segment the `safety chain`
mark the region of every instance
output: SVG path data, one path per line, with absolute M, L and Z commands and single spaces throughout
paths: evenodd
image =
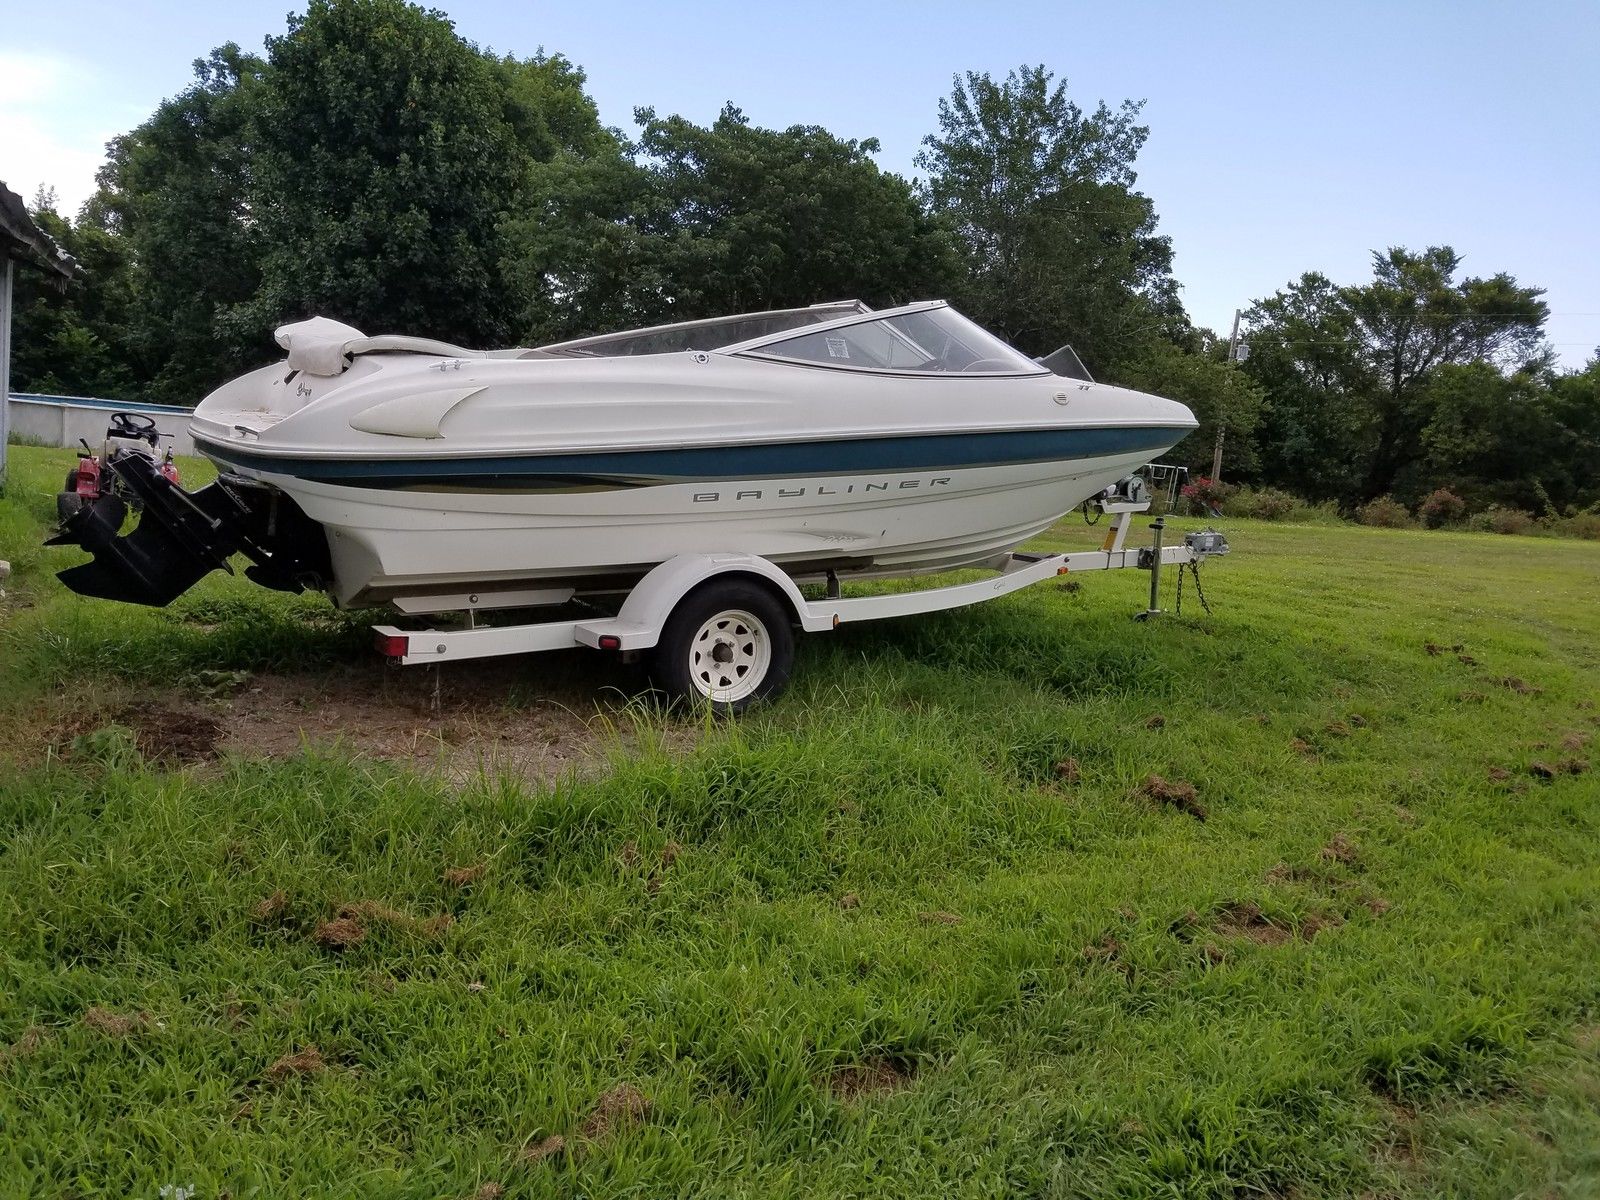
M 1198 561 L 1190 560 L 1187 565 L 1193 575 L 1195 588 L 1198 597 L 1204 611 L 1207 615 L 1211 615 L 1211 610 L 1202 590 Z M 1181 615 L 1183 592 L 1184 571 L 1181 565 L 1178 576 L 1177 593 L 1175 615 Z

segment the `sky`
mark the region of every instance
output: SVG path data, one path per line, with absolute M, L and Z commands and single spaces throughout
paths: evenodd
M 880 166 L 910 176 L 922 137 L 936 129 L 938 102 L 961 71 L 1003 74 L 1021 64 L 1046 64 L 1082 106 L 1142 99 L 1150 137 L 1140 158 L 1138 187 L 1153 199 L 1191 318 L 1226 334 L 1234 312 L 1313 269 L 1345 284 L 1367 278 L 1372 250 L 1452 244 L 1470 275 L 1505 271 L 1547 290 L 1548 334 L 1566 366 L 1580 366 L 1600 342 L 1600 0 L 1205 3 L 948 3 L 943 0 L 812 0 L 799 4 L 434 0 L 467 39 L 502 53 L 560 52 L 582 67 L 605 123 L 629 128 L 636 105 L 706 123 L 730 100 L 760 126 L 820 125 L 843 137 L 880 140 Z M 64 0 L 8 7 L 0 27 L 0 178 L 27 199 L 41 182 L 56 187 L 67 212 L 90 193 L 106 140 L 135 126 L 191 79 L 191 61 L 228 40 L 257 51 L 266 36 L 282 32 L 295 0 Z

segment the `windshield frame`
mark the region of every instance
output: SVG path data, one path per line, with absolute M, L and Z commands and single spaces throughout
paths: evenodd
M 840 310 L 840 315 L 847 320 L 872 314 L 872 310 L 858 299 L 850 299 L 802 306 L 714 316 L 613 331 L 531 347 L 521 352 L 540 356 L 591 359 L 619 357 L 651 357 L 661 354 L 722 352 L 736 345 L 745 345 L 776 337 L 793 336 L 832 324 L 838 318 L 810 321 L 742 342 L 696 350 L 691 348 L 649 352 L 641 355 L 615 355 L 602 353 L 608 345 L 676 333 L 691 333 L 737 322 L 759 320 L 765 318 L 801 317 L 832 309 Z
M 761 337 L 720 348 L 715 353 L 754 358 L 796 366 L 905 378 L 943 379 L 1026 378 L 1052 375 L 1051 371 L 955 310 L 950 310 L 989 336 L 1002 343 L 1022 360 L 1030 364 L 1030 368 L 976 371 L 949 371 L 891 368 L 844 362 L 831 362 L 787 356 L 779 352 L 782 343 L 801 337 L 907 315 L 950 308 L 948 301 L 932 300 L 842 318 Z M 906 335 L 894 325 L 885 326 L 893 335 L 905 339 Z

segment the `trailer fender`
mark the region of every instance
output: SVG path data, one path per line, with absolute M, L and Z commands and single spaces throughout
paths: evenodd
M 670 615 L 686 595 L 710 579 L 731 576 L 753 576 L 769 584 L 779 594 L 800 625 L 809 632 L 830 628 L 832 621 L 811 611 L 794 581 L 771 562 L 758 556 L 738 553 L 677 555 L 653 568 L 629 594 L 616 618 L 580 623 L 575 630 L 575 638 L 580 644 L 609 649 L 634 650 L 654 648 Z

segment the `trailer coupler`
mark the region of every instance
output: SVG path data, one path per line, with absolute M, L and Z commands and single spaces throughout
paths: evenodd
M 227 475 L 191 494 L 165 476 L 151 457 L 124 449 L 111 454 L 107 464 L 121 485 L 70 515 L 47 545 L 79 545 L 93 554 L 93 561 L 57 573 L 69 590 L 85 596 L 164 607 L 213 570 L 231 571 L 230 556 L 241 552 L 253 561 L 245 574 L 255 582 L 282 590 L 299 591 L 329 576 L 327 545 L 322 529 L 281 494 L 244 479 Z M 131 534 L 120 534 L 130 504 L 121 493 L 126 492 L 143 514 Z

